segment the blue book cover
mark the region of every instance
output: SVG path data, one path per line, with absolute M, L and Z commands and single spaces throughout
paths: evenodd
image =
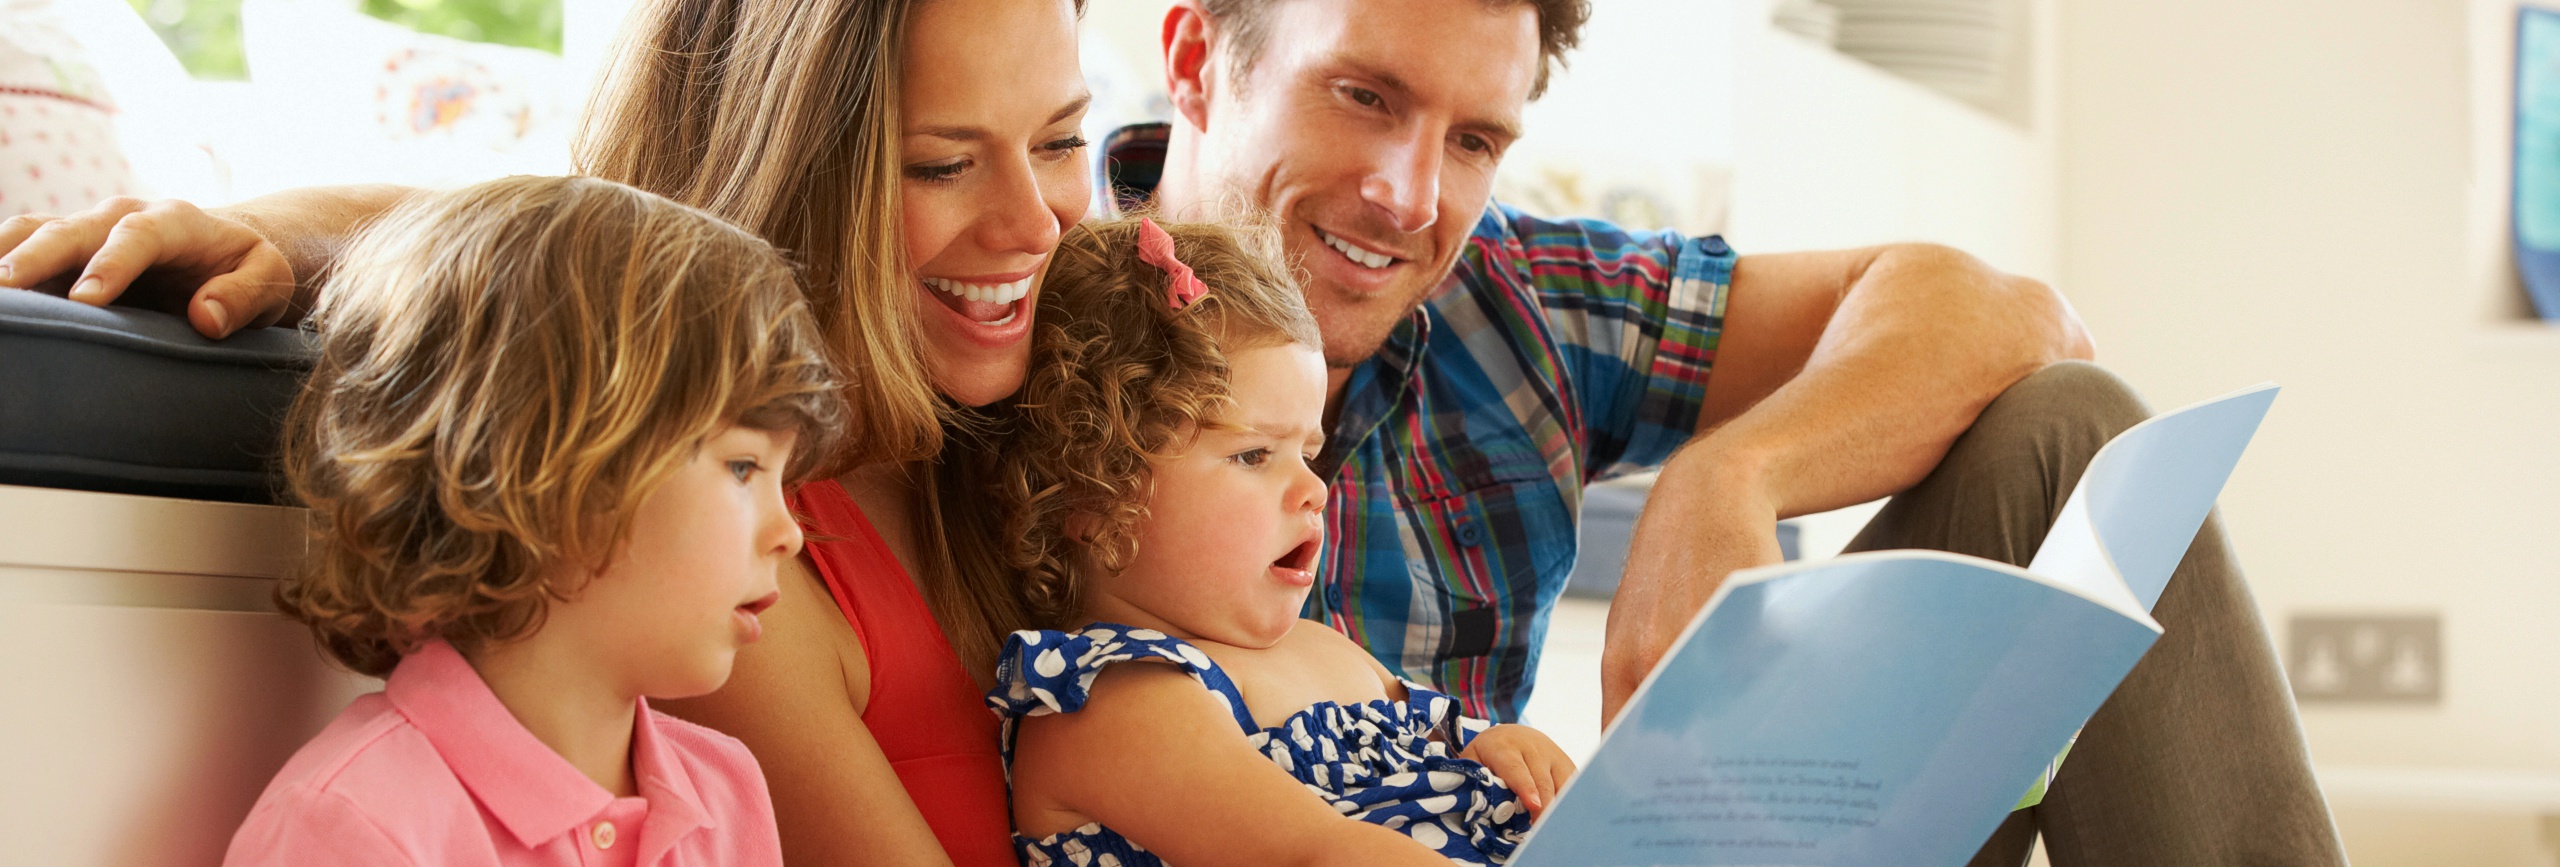
M 2277 393 L 2269 384 L 2168 413 L 2125 431 L 2095 455 L 2029 569 L 1929 550 L 1872 552 L 1740 572 L 1730 577 L 1604 735 L 1603 742 L 1510 862 L 1517 867 L 1560 865 L 1961 865 L 2028 792 L 2032 803 L 2072 737 L 2161 633 L 2149 613 Z

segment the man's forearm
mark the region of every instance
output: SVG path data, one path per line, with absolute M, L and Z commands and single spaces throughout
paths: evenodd
M 1613 715 L 1730 572 L 1778 560 L 1773 526 L 1780 518 L 1836 508 L 1891 495 L 1923 480 L 1958 437 L 2000 392 L 2048 363 L 2092 354 L 2086 333 L 2061 297 L 2040 283 L 1998 273 L 1961 252 L 1928 246 L 1883 248 L 1845 274 L 1846 292 L 1816 286 L 1792 300 L 1838 293 L 1830 314 L 1799 369 L 1784 371 L 1784 353 L 1755 358 L 1755 373 L 1779 384 L 1697 437 L 1666 464 L 1635 528 L 1619 593 L 1611 608 L 1603 674 L 1604 719 Z
M 1960 252 L 1931 245 L 1885 248 L 1856 276 L 1801 370 L 1758 403 L 1698 438 L 1666 465 L 1656 496 L 1731 495 L 1714 484 L 1746 484 L 1782 518 L 1831 509 L 1885 497 L 1919 482 L 1988 403 L 2008 387 L 2049 363 L 2093 355 L 2088 335 L 2061 296 L 2037 281 L 2005 275 Z
M 273 244 L 288 260 L 295 276 L 296 290 L 287 321 L 297 320 L 308 310 L 343 250 L 365 226 L 415 192 L 412 188 L 380 184 L 304 188 L 281 191 L 208 211 L 248 226 Z

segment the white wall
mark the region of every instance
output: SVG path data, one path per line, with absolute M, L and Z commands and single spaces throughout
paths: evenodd
M 2064 0 L 2060 44 L 2061 283 L 2098 336 L 2101 358 L 2164 406 L 2269 378 L 2287 390 L 2221 502 L 2264 612 L 2278 631 L 2294 612 L 2437 612 L 2442 619 L 2447 670 L 2441 706 L 2405 710 L 2306 706 L 2304 720 L 2321 768 L 2403 767 L 2476 772 L 2560 772 L 2560 569 L 2552 545 L 2560 500 L 2560 329 L 2519 322 L 2503 251 L 2506 2 L 2408 2 L 2400 0 L 2157 0 L 2135 3 Z

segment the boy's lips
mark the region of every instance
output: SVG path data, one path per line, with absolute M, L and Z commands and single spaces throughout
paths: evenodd
M 778 590 L 733 608 L 733 619 L 742 634 L 742 642 L 753 643 L 761 639 L 762 631 L 759 615 L 777 603 L 779 598 Z

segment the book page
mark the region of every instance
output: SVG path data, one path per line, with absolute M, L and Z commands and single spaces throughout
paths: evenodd
M 2156 603 L 2278 393 L 2278 387 L 2267 383 L 2155 417 L 2119 434 L 2093 457 L 2028 569 L 2034 573 L 2072 584 L 2092 594 L 2124 599 L 2147 613 Z
M 1624 712 L 1593 758 L 1541 822 L 1514 865 L 1961 863 L 1997 825 L 1999 808 L 2011 801 L 2158 636 L 2154 625 L 2000 564 L 1936 552 L 1888 552 L 1739 574 Z

